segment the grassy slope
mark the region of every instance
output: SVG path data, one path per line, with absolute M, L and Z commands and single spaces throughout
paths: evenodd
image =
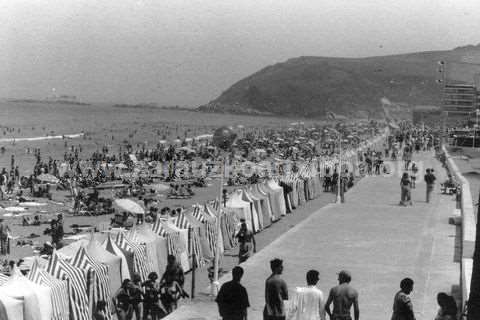
M 381 110 L 380 98 L 385 96 L 392 101 L 413 104 L 427 104 L 438 105 L 441 101 L 441 88 L 435 80 L 442 78 L 438 71 L 437 61 L 444 60 L 448 62 L 448 77 L 450 81 L 472 82 L 474 73 L 479 71 L 480 67 L 475 69 L 470 65 L 459 65 L 453 61 L 480 62 L 480 46 L 470 46 L 447 51 L 424 52 L 389 56 L 362 58 L 299 57 L 267 67 L 236 83 L 202 109 L 211 110 L 248 110 L 252 109 L 267 113 L 286 115 L 313 116 L 323 116 L 327 111 L 354 116 L 369 114 L 379 114 Z

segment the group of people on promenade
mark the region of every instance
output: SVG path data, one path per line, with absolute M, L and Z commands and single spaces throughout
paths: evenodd
M 400 205 L 405 206 L 409 204 L 413 205 L 411 194 L 411 189 L 415 188 L 415 180 L 410 179 L 408 172 L 404 172 L 401 178 L 400 182 L 401 192 L 401 196 Z M 427 168 L 424 177 L 424 181 L 426 185 L 426 202 L 429 203 L 431 198 L 431 195 L 435 185 L 436 178 L 434 174 L 434 168 Z
M 327 314 L 330 320 L 360 320 L 359 293 L 351 284 L 352 277 L 349 271 L 341 270 L 338 274 L 338 285 L 331 288 L 326 299 L 318 284 L 321 278 L 318 270 L 309 270 L 306 274 L 306 286 L 296 288 L 292 298 L 289 294 L 287 284 L 281 276 L 283 272 L 283 260 L 276 258 L 270 261 L 270 266 L 272 273 L 265 281 L 265 305 L 263 311 L 263 320 L 327 320 Z M 247 289 L 240 283 L 245 271 L 241 266 L 235 266 L 232 271 L 232 280 L 224 283 L 221 287 L 216 298 L 219 313 L 223 320 L 247 320 L 250 304 Z M 410 296 L 414 288 L 414 281 L 410 278 L 405 278 L 400 281 L 400 290 L 394 295 L 391 320 L 416 320 L 414 309 Z M 458 311 L 455 298 L 441 291 L 437 296 L 437 302 L 439 306 L 438 313 L 431 317 L 437 320 L 456 320 Z
M 127 279 L 123 280 L 122 284 L 113 297 L 113 306 L 116 312 L 118 320 L 137 320 L 148 319 L 155 320 L 160 319 L 175 310 L 179 299 L 188 297 L 188 294 L 183 290 L 185 280 L 184 275 L 184 271 L 173 255 L 169 255 L 165 271 L 159 280 L 157 272 L 152 272 L 148 275 L 148 279 L 142 283 L 139 274 L 133 274 L 132 279 Z M 102 301 L 97 307 L 94 320 L 105 320 L 106 304 Z

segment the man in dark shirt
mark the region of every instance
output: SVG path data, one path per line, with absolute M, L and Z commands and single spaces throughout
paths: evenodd
M 220 289 L 216 299 L 217 305 L 218 303 L 219 312 L 223 320 L 247 320 L 247 308 L 250 306 L 246 289 L 240 284 L 240 281 L 244 272 L 242 268 L 237 266 L 232 269 L 232 276 L 233 280 L 228 282 L 224 283 Z
M 264 310 L 264 320 L 285 320 L 286 317 L 284 305 L 284 300 L 288 300 L 288 291 L 286 283 L 280 276 L 283 271 L 283 261 L 277 258 L 270 261 L 270 266 L 272 271 L 272 275 L 267 278 L 265 285 L 265 298 L 266 304 Z

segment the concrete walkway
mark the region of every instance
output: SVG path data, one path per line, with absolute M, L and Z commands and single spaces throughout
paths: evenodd
M 425 184 L 421 181 L 417 182 L 417 188 L 413 190 L 413 207 L 399 207 L 399 172 L 388 176 L 367 177 L 359 182 L 357 186 L 348 192 L 346 204 L 334 204 L 323 207 L 263 249 L 242 265 L 246 271 L 242 282 L 247 289 L 250 299 L 249 319 L 261 319 L 264 302 L 264 281 L 270 273 L 269 262 L 274 257 L 282 258 L 284 262 L 284 277 L 291 292 L 297 286 L 304 286 L 306 270 L 315 269 L 320 271 L 320 287 L 327 297 L 330 288 L 336 284 L 337 272 L 344 268 L 352 273 L 352 285 L 358 289 L 360 296 L 360 318 L 368 320 L 384 320 L 390 318 L 394 293 L 398 292 L 400 279 L 410 277 L 416 282 L 412 297 L 417 319 L 433 319 L 437 311 L 436 294 L 441 291 L 449 293 L 457 291 L 460 280 L 460 265 L 457 259 L 460 255 L 456 247 L 456 241 L 460 235 L 456 227 L 447 223 L 455 208 L 455 202 L 452 197 L 439 194 L 439 183 L 445 179 L 445 173 L 439 162 L 433 159 L 432 154 L 421 153 L 414 160 L 423 168 L 434 167 L 437 178 L 437 185 L 430 203 L 425 203 Z M 216 305 L 212 300 L 187 303 L 165 319 L 171 320 L 204 319 L 219 319 Z

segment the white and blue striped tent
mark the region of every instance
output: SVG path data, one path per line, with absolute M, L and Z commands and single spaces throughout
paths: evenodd
M 70 320 L 90 320 L 88 295 L 87 294 L 87 273 L 83 270 L 72 265 L 59 257 L 57 253 L 54 251 L 49 260 L 45 270 L 47 272 L 58 279 L 67 280 L 69 289 L 70 313 Z
M 35 260 L 32 265 L 32 266 L 28 275 L 28 279 L 37 284 L 47 286 L 52 289 L 52 305 L 53 311 L 52 320 L 69 320 L 69 301 L 68 294 L 69 294 L 67 281 L 64 281 L 56 279 L 41 268 L 37 260 Z
M 108 276 L 108 266 L 102 264 L 96 261 L 89 255 L 84 247 L 80 247 L 80 248 L 72 259 L 72 265 L 78 268 L 88 271 L 90 274 L 91 283 L 89 283 L 91 295 L 91 304 L 95 309 L 98 302 L 104 300 L 107 304 L 108 309 L 107 315 L 107 319 L 112 319 L 111 315 L 111 311 L 113 311 L 113 307 L 111 299 L 112 295 L 110 288 Z

